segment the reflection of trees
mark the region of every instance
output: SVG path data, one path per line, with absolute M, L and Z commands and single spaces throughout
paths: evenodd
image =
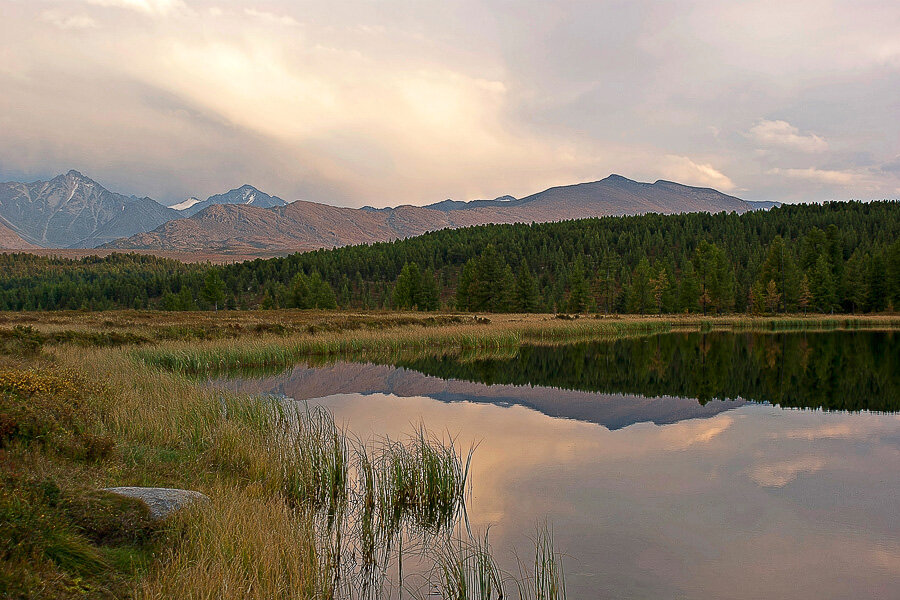
M 399 361 L 399 365 L 431 375 L 494 384 L 539 385 L 594 392 L 639 394 L 649 396 L 671 395 L 698 398 L 702 403 L 714 398 L 741 398 L 785 406 L 849 410 L 899 411 L 900 404 L 900 342 L 894 334 L 881 332 L 783 333 L 776 334 L 711 332 L 707 333 L 669 334 L 652 337 L 575 344 L 561 347 L 522 346 L 516 358 L 484 358 L 460 362 L 450 357 L 424 357 Z

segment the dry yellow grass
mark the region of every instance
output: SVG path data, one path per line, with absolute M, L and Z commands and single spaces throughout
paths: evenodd
M 220 486 L 208 491 L 215 500 L 180 514 L 171 526 L 179 530 L 180 544 L 169 551 L 141 584 L 136 597 L 147 600 L 169 600 L 175 598 L 188 598 L 194 600 L 253 600 L 327 598 L 328 578 L 323 575 L 311 518 L 290 507 L 283 499 L 264 492 L 254 485 L 244 487 Z

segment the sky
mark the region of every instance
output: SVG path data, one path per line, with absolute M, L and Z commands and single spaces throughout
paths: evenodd
M 726 2 L 470 0 L 412 1 L 368 0 L 312 1 L 290 0 L 0 0 L 0 180 L 33 181 L 76 169 L 118 192 L 149 196 L 169 205 L 193 195 L 202 198 L 248 183 L 287 200 L 303 199 L 344 206 L 386 206 L 526 195 L 554 186 L 601 179 L 613 172 L 641 181 L 664 179 L 713 188 L 747 199 L 789 202 L 900 198 L 900 3 L 857 1 Z

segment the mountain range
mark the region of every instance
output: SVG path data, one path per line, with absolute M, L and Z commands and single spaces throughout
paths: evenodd
M 222 253 L 265 251 L 289 252 L 406 238 L 434 230 L 492 223 L 542 222 L 615 215 L 631 215 L 651 212 L 667 214 L 687 212 L 742 212 L 769 207 L 776 203 L 754 203 L 707 188 L 692 187 L 661 180 L 651 184 L 637 182 L 615 174 L 599 181 L 556 187 L 519 199 L 510 196 L 466 202 L 447 200 L 425 206 L 404 205 L 392 208 L 345 208 L 307 201 L 288 202 L 247 185 L 201 200 L 192 197 L 169 208 L 148 197 L 127 196 L 110 191 L 75 170 L 47 181 L 0 183 L 0 248 L 95 248 Z

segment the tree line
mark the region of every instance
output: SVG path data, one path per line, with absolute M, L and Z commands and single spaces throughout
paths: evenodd
M 467 357 L 465 361 L 449 355 L 423 355 L 390 361 L 395 365 L 437 377 L 491 384 L 533 386 L 604 393 L 637 394 L 649 397 L 667 396 L 693 397 L 705 402 L 714 399 L 740 399 L 804 408 L 823 408 L 829 410 L 870 410 L 897 412 L 900 408 L 900 345 L 894 333 L 863 331 L 852 332 L 842 331 L 827 334 L 787 333 L 772 334 L 711 332 L 668 335 L 651 338 L 628 338 L 606 342 L 585 342 L 558 347 L 522 345 L 514 357 Z
M 404 240 L 315 251 L 222 266 L 185 264 L 152 256 L 118 255 L 71 260 L 18 254 L 0 255 L 0 310 L 147 308 L 170 310 L 272 308 L 449 309 L 484 312 L 719 313 L 838 312 L 881 312 L 900 307 L 900 203 L 893 201 L 791 205 L 739 215 L 734 213 L 626 216 L 538 224 L 488 225 L 433 232 Z

